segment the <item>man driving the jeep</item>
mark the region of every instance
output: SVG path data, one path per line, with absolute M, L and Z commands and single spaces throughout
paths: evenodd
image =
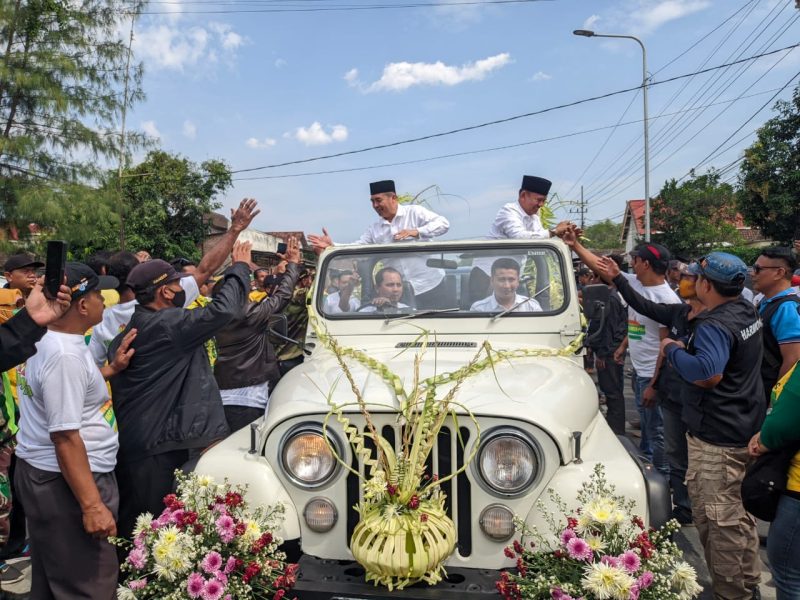
M 410 306 L 400 302 L 403 294 L 403 280 L 400 272 L 392 267 L 384 267 L 377 272 L 375 276 L 375 297 L 368 303 L 363 305 L 359 308 L 359 312 L 369 313 L 376 312 L 391 314 L 410 310 Z
M 490 282 L 492 294 L 485 299 L 476 301 L 469 310 L 477 312 L 539 312 L 543 310 L 540 305 L 535 299 L 517 294 L 520 282 L 520 265 L 515 259 L 503 257 L 494 261 L 491 268 L 491 277 Z

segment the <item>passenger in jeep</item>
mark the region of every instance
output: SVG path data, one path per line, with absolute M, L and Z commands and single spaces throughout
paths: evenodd
M 490 284 L 493 293 L 485 299 L 476 301 L 469 310 L 479 312 L 501 312 L 505 311 L 516 312 L 537 312 L 542 311 L 540 304 L 534 299 L 517 293 L 520 282 L 520 265 L 514 258 L 499 258 L 492 263 Z
M 376 296 L 368 303 L 363 305 L 359 308 L 359 312 L 371 313 L 369 312 L 395 313 L 409 311 L 411 307 L 399 301 L 403 294 L 403 282 L 402 277 L 399 271 L 391 267 L 384 267 L 375 274 L 375 282 Z

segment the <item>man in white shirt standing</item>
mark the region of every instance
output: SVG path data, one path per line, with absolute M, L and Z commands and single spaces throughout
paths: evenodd
M 101 321 L 104 307 L 100 290 L 117 288 L 118 282 L 114 277 L 98 276 L 84 263 L 68 263 L 66 269 L 67 284 L 72 294 L 71 306 L 61 318 L 50 325 L 46 334 L 37 344 L 37 353 L 29 359 L 18 382 L 21 416 L 18 439 L 15 487 L 25 507 L 31 546 L 32 572 L 31 597 L 60 599 L 91 598 L 110 600 L 115 597 L 118 574 L 116 550 L 106 539 L 115 535 L 119 495 L 114 471 L 118 446 L 115 417 L 104 379 L 126 368 L 133 352 L 128 346 L 137 333 L 128 334 L 111 364 L 98 369 L 85 343 L 84 332 Z
M 382 244 L 398 242 L 427 241 L 444 234 L 449 230 L 449 221 L 444 217 L 420 205 L 403 205 L 398 202 L 394 180 L 386 180 L 370 183 L 370 200 L 373 208 L 381 219 L 374 223 L 352 244 Z M 442 308 L 437 301 L 444 281 L 444 272 L 440 269 L 427 267 L 425 257 L 407 257 L 400 258 L 387 257 L 383 262 L 385 266 L 390 266 L 398 270 L 406 281 L 410 282 L 413 288 L 417 309 Z M 334 243 L 324 227 L 322 235 L 309 235 L 308 238 L 317 254 Z
M 517 201 L 504 204 L 496 215 L 489 232 L 488 239 L 546 239 L 563 234 L 572 224 L 568 221 L 563 221 L 549 231 L 542 226 L 539 211 L 546 202 L 552 183 L 551 181 L 541 177 L 524 175 L 518 194 Z M 484 298 L 490 284 L 490 259 L 476 260 L 470 278 L 470 292 L 472 298 Z
M 542 310 L 541 306 L 535 299 L 519 295 L 517 291 L 520 281 L 520 265 L 514 258 L 501 258 L 494 261 L 491 268 L 491 282 L 492 294 L 488 297 L 473 304 L 469 310 L 479 312 L 538 312 Z

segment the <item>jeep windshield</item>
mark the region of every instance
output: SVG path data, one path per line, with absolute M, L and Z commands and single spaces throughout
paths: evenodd
M 327 319 L 380 319 L 440 317 L 447 318 L 477 318 L 501 315 L 505 318 L 546 315 L 560 312 L 567 303 L 564 264 L 558 251 L 549 245 L 473 245 L 461 247 L 452 245 L 440 250 L 416 244 L 397 244 L 396 248 L 361 246 L 338 250 L 327 257 L 320 268 L 316 299 L 317 311 Z

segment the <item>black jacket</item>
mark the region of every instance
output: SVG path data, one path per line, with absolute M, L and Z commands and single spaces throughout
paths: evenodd
M 709 390 L 689 384 L 697 393 L 687 396 L 683 411 L 683 417 L 690 433 L 711 444 L 734 447 L 744 447 L 759 429 L 765 417 L 766 405 L 760 371 L 763 349 L 761 322 L 754 306 L 740 296 L 737 300 L 723 304 L 706 313 L 704 318 L 696 327 L 716 326 L 726 331 L 731 341 L 730 355 L 719 383 Z M 694 353 L 694 335 L 686 348 L 689 353 Z
M 270 392 L 280 378 L 280 373 L 274 349 L 269 340 L 268 323 L 270 316 L 281 311 L 291 299 L 299 274 L 299 266 L 289 262 L 287 269 L 274 293 L 263 301 L 247 304 L 241 312 L 221 330 L 215 336 L 218 355 L 214 370 L 214 374 L 220 389 L 230 389 L 247 387 L 270 381 Z
M 602 330 L 597 337 L 592 339 L 590 347 L 598 357 L 611 357 L 627 335 L 627 310 L 615 291 L 611 289 Z M 591 322 L 587 333 L 590 337 L 596 332 L 600 319 L 596 319 Z
M 36 353 L 35 345 L 47 331 L 46 327 L 41 327 L 34 322 L 26 310 L 22 309 L 10 319 L 0 326 L 0 372 L 4 372 L 24 362 Z
M 204 343 L 219 332 L 239 312 L 246 301 L 249 290 L 249 268 L 243 263 L 236 263 L 226 270 L 224 284 L 214 300 L 207 306 L 191 310 L 172 308 L 157 311 L 137 305 L 134 314 L 125 330 L 111 342 L 108 356 L 113 357 L 125 334 L 134 327 L 138 332 L 132 346 L 136 351 L 128 368 L 111 379 L 114 408 L 119 430 L 119 461 L 124 462 L 179 449 L 201 449 L 229 434 L 218 388 L 209 363 Z

